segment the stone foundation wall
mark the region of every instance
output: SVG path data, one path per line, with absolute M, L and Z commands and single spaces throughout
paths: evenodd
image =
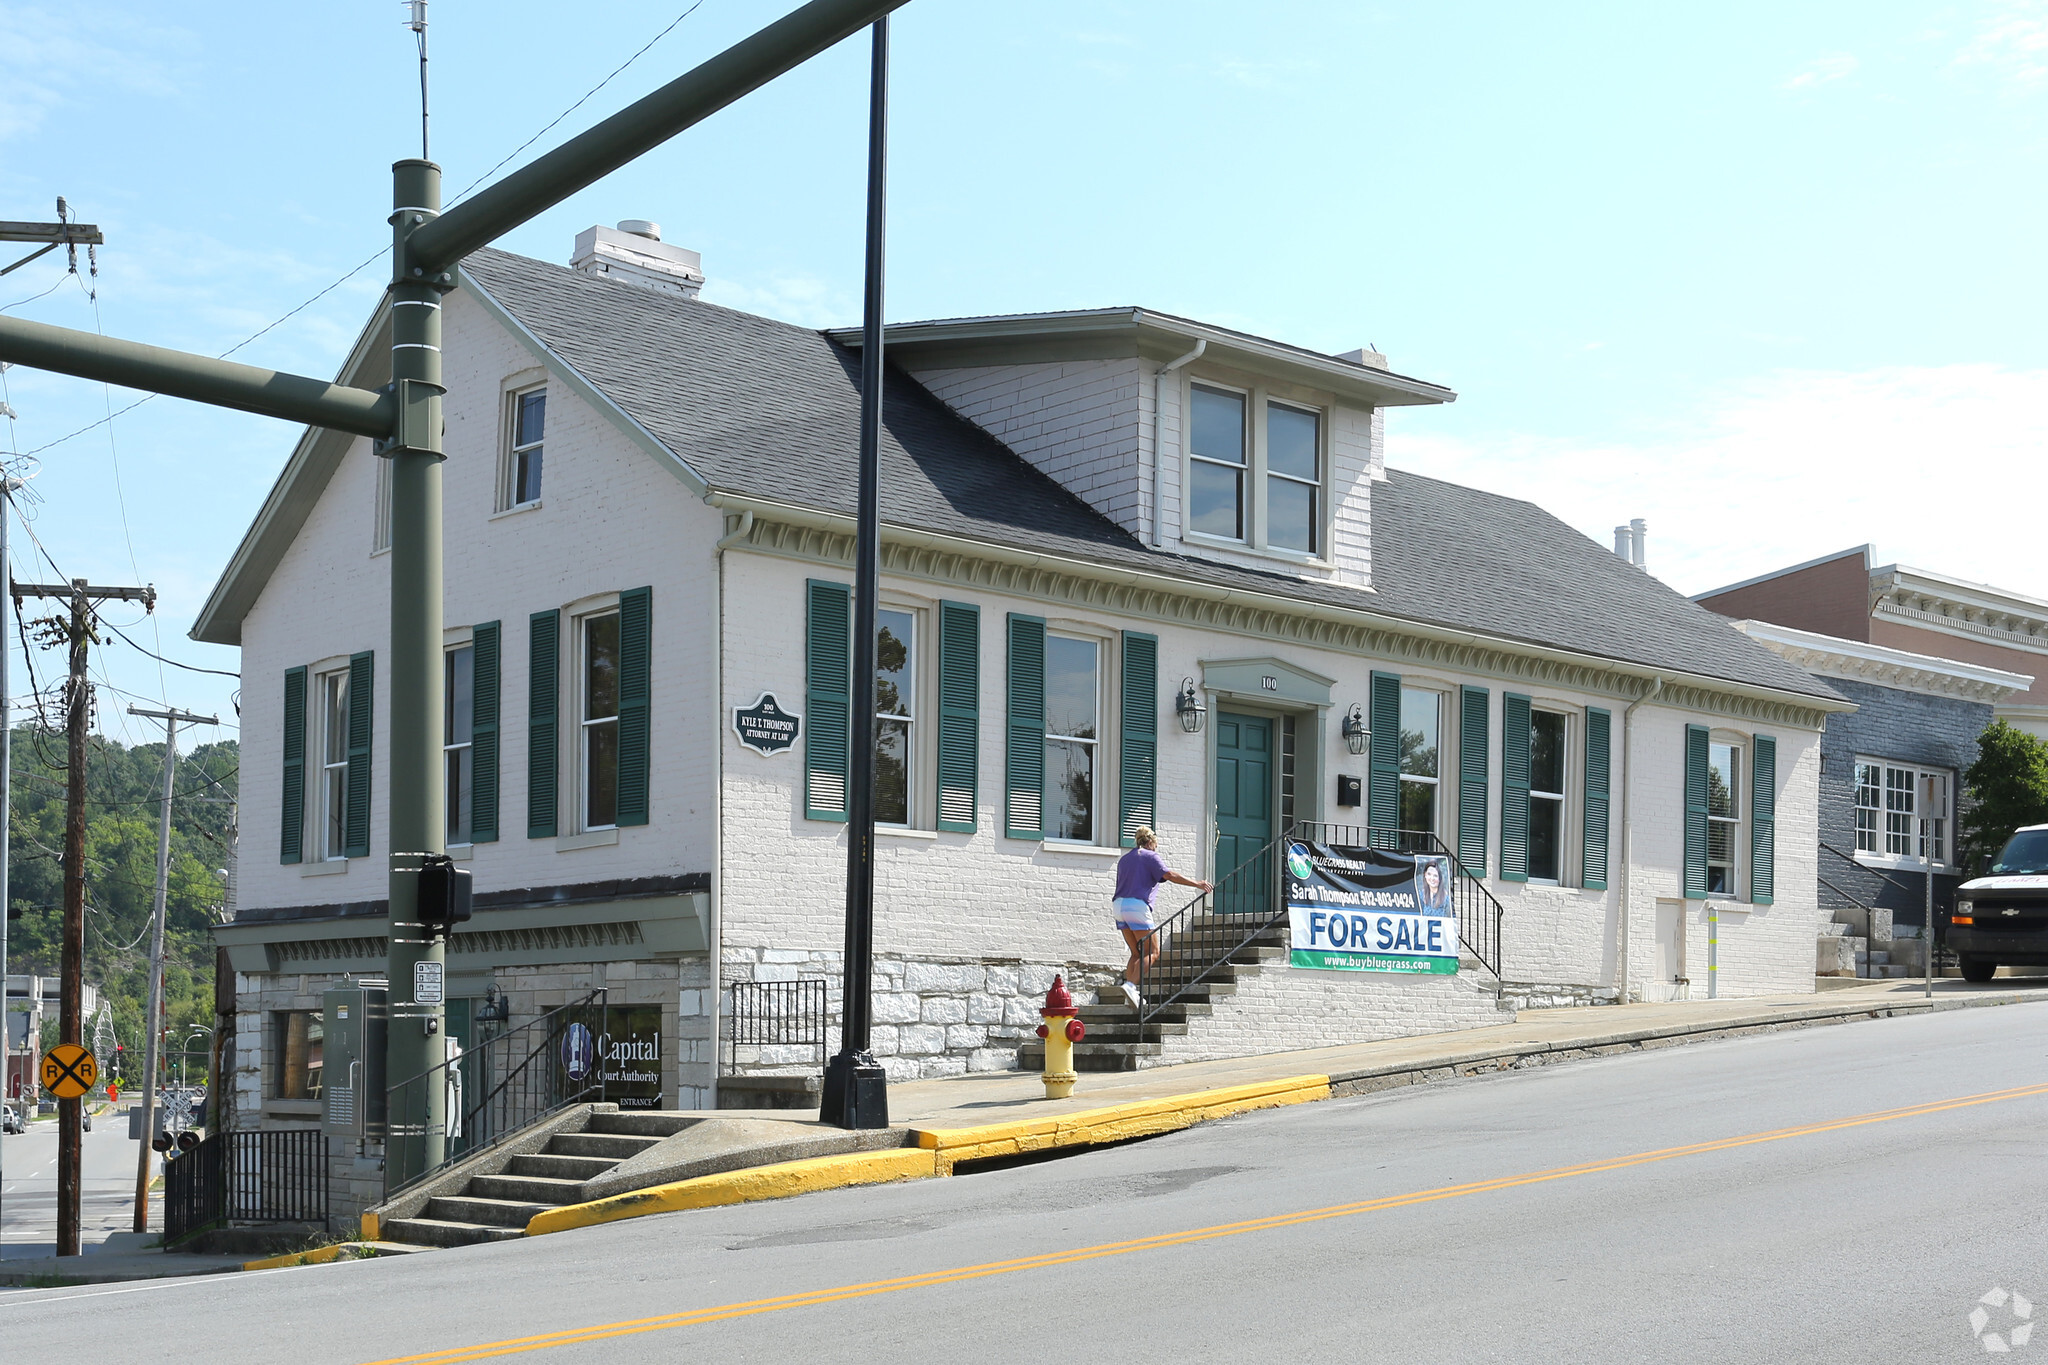
M 1252 967 L 1240 967 L 1234 994 L 1215 997 L 1213 1015 L 1190 1019 L 1188 1034 L 1166 1036 L 1160 1056 L 1143 1059 L 1144 1067 L 1235 1058 L 1477 1028 L 1512 1022 L 1514 1016 L 1495 1006 L 1492 977 L 1479 972 L 1447 977 L 1322 971 L 1291 968 L 1284 960 Z
M 977 1071 L 1016 1069 L 1018 1045 L 1035 1034 L 1044 997 L 1056 975 L 1063 975 L 1076 998 L 1085 1003 L 1100 990 L 1111 989 L 1122 965 L 1029 962 L 1013 958 L 911 958 L 878 954 L 874 960 L 872 1050 L 892 1081 L 946 1077 Z M 826 986 L 824 1057 L 836 1053 L 842 996 L 842 955 L 838 951 L 727 947 L 722 954 L 721 1017 L 724 1021 L 724 1075 L 802 1074 L 819 1068 L 819 1044 L 737 1044 L 732 1041 L 733 987 L 749 983 L 822 980 Z
M 1613 987 L 1546 983 L 1506 982 L 1502 988 L 1501 1004 L 1504 1009 L 1519 1010 L 1606 1005 L 1618 1003 L 1618 990 Z

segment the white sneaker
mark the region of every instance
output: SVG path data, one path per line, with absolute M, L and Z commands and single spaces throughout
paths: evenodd
M 1129 1005 L 1134 1009 L 1142 1008 L 1143 999 L 1134 983 L 1126 979 L 1119 982 L 1122 992 Z

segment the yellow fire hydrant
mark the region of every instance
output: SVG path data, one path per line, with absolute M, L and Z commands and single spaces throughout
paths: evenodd
M 1085 1026 L 1078 1016 L 1078 1010 L 1061 976 L 1056 976 L 1041 1010 L 1043 1021 L 1037 1028 L 1037 1034 L 1046 1041 L 1043 1076 L 1047 1099 L 1063 1099 L 1071 1095 L 1078 1079 L 1073 1066 L 1073 1045 L 1085 1038 Z

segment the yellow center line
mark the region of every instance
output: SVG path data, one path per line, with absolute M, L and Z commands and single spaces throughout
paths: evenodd
M 2048 1095 L 2048 1083 L 1944 1100 L 1781 1129 L 1596 1160 L 1577 1165 L 1426 1190 L 1099 1245 L 770 1298 L 441 1350 L 367 1363 L 371 1365 L 447 1365 L 941 1285 L 1219 1239 L 1634 1167 L 1676 1159 L 2009 1100 Z

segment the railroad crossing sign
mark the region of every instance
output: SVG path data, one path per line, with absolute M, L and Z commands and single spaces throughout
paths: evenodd
M 96 1060 L 92 1052 L 76 1043 L 60 1043 L 42 1057 L 40 1072 L 41 1085 L 62 1099 L 77 1099 L 88 1093 L 96 1082 L 98 1073 Z

